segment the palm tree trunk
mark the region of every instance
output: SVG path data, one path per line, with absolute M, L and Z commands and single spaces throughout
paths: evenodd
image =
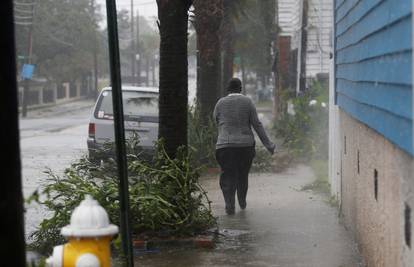
M 242 88 L 242 93 L 245 94 L 246 94 L 246 86 L 245 86 L 247 82 L 247 75 L 245 67 L 245 60 L 242 54 L 240 57 L 240 64 L 242 80 L 243 87 Z
M 221 65 L 220 44 L 218 36 L 216 33 L 204 32 L 204 34 L 198 35 L 197 42 L 198 49 L 200 53 L 200 69 L 199 73 L 200 77 L 199 84 L 199 88 L 197 88 L 197 102 L 200 109 L 200 114 L 202 118 L 207 119 L 211 115 L 215 105 L 221 94 Z
M 232 13 L 233 2 L 229 0 L 224 0 L 223 4 L 224 12 L 223 21 L 221 29 L 221 39 L 223 55 L 222 83 L 222 95 L 226 95 L 226 87 L 229 80 L 233 77 L 234 69 L 233 67 L 235 54 L 234 47 L 234 42 L 235 28 L 234 23 L 232 20 L 232 16 L 231 11 Z
M 215 105 L 221 94 L 221 57 L 219 32 L 223 15 L 223 0 L 211 0 L 207 1 L 203 0 L 196 0 L 194 3 L 196 20 L 194 24 L 197 34 L 197 46 L 199 53 L 199 82 L 197 90 L 197 100 L 201 118 L 205 122 L 210 118 Z
M 164 139 L 166 152 L 170 157 L 174 158 L 178 147 L 183 146 L 187 146 L 187 113 L 188 91 L 188 61 L 187 57 L 188 27 L 188 10 L 191 5 L 191 1 L 187 0 L 157 0 L 160 36 L 160 54 L 159 77 L 159 138 Z
M 276 8 L 276 4 L 275 0 L 261 0 L 257 2 L 259 3 L 260 13 L 262 17 L 262 21 L 265 33 L 262 48 L 264 52 L 263 54 L 264 58 L 263 57 L 264 68 L 260 69 L 260 73 L 261 83 L 263 87 L 266 87 L 268 83 L 268 78 L 270 77 L 272 70 L 272 63 L 273 61 L 271 53 L 272 44 L 275 40 L 276 24 L 275 26 Z
M 235 52 L 234 53 L 234 48 L 233 44 L 225 44 L 227 45 L 223 47 L 223 58 L 222 83 L 222 95 L 226 95 L 226 87 L 229 81 L 233 76 L 234 72 L 234 68 L 233 68 Z M 233 41 L 232 39 L 231 42 Z

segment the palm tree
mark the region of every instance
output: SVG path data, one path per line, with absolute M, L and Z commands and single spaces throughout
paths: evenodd
M 211 115 L 215 105 L 218 99 L 221 95 L 221 62 L 220 41 L 220 37 L 219 33 L 223 16 L 223 0 L 195 0 L 193 4 L 194 8 L 195 18 L 194 24 L 197 35 L 197 47 L 199 55 L 198 60 L 199 69 L 198 76 L 199 81 L 197 91 L 197 102 L 201 118 L 205 123 Z
M 265 40 L 263 48 L 265 52 L 266 66 L 267 69 L 264 70 L 262 78 L 263 80 L 262 82 L 263 86 L 267 83 L 267 79 L 273 71 L 274 75 L 273 94 L 274 99 L 273 114 L 276 119 L 280 117 L 279 111 L 283 108 L 280 107 L 283 105 L 282 100 L 282 94 L 280 85 L 279 64 L 274 60 L 277 60 L 278 52 L 278 22 L 275 21 L 276 15 L 278 11 L 278 0 L 260 0 L 259 3 L 260 12 L 262 19 L 265 31 Z M 272 58 L 271 51 L 273 48 L 274 56 L 276 58 Z
M 235 55 L 235 44 L 237 36 L 236 35 L 236 24 L 239 20 L 242 15 L 243 17 L 243 12 L 246 7 L 247 0 L 240 0 L 236 1 L 232 0 L 223 0 L 223 11 L 224 11 L 222 24 L 221 27 L 220 32 L 223 63 L 222 68 L 222 85 L 223 90 L 222 95 L 224 95 L 226 86 L 228 82 L 232 77 L 234 72 L 233 68 Z
M 267 78 L 270 76 L 272 63 L 271 53 L 271 44 L 276 41 L 276 27 L 275 23 L 277 0 L 223 0 L 224 13 L 223 22 L 221 28 L 221 38 L 223 61 L 223 88 L 233 75 L 233 67 L 235 54 L 235 46 L 245 46 L 242 43 L 246 41 L 246 34 L 248 39 L 253 35 L 260 38 L 254 40 L 254 46 L 261 52 L 256 59 L 260 64 L 256 66 L 256 71 L 263 85 L 267 82 Z M 259 31 L 259 34 L 248 31 L 254 28 Z M 243 57 L 240 57 L 240 63 L 243 73 Z M 250 25 L 247 30 L 246 32 L 246 25 Z
M 260 15 L 262 19 L 262 23 L 264 31 L 264 41 L 260 44 L 264 52 L 263 55 L 263 67 L 260 72 L 259 75 L 262 81 L 262 86 L 266 86 L 271 72 L 272 61 L 271 50 L 272 43 L 276 40 L 275 35 L 276 28 L 275 21 L 276 14 L 275 13 L 276 9 L 275 4 L 275 0 L 259 0 L 258 2 Z
M 188 31 L 188 12 L 193 0 L 157 0 L 160 37 L 160 56 L 159 79 L 159 138 L 164 139 L 166 152 L 170 157 L 174 158 L 178 147 L 183 146 L 187 146 L 187 114 L 188 92 L 188 64 L 187 53 Z

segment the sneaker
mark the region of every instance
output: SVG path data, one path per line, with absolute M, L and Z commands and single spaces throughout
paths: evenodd
M 242 210 L 246 209 L 247 203 L 246 202 L 244 203 L 239 203 L 239 205 Z

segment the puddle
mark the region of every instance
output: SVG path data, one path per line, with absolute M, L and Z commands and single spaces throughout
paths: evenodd
M 220 236 L 229 237 L 235 237 L 248 234 L 251 232 L 246 230 L 228 229 L 223 229 L 218 231 Z

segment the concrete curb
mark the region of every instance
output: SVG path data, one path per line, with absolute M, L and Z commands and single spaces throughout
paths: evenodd
M 47 103 L 35 105 L 31 105 L 27 107 L 27 110 L 30 111 L 40 110 L 63 105 L 68 104 L 75 102 L 87 101 L 90 98 L 86 96 L 82 97 L 76 98 L 71 99 L 63 100 L 56 102 Z M 20 112 L 22 108 L 22 107 L 20 105 L 19 110 Z
M 133 245 L 134 249 L 141 250 L 152 250 L 162 248 L 174 247 L 197 248 L 205 248 L 209 249 L 214 248 L 216 236 L 214 235 L 200 235 L 200 236 L 184 238 L 172 238 L 144 240 L 138 239 L 133 239 Z
M 91 109 L 94 105 L 96 103 L 92 101 L 94 100 L 84 99 L 77 99 L 79 100 L 75 100 L 61 103 L 53 104 L 42 106 L 37 107 L 29 111 L 27 118 L 35 118 L 52 116 L 59 116 L 68 112 L 75 110 Z

